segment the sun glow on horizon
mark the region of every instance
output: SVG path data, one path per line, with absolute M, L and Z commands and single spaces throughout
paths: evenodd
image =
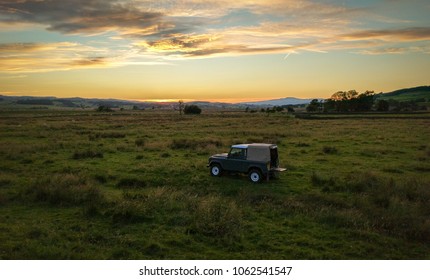
M 196 102 L 201 102 L 222 103 L 228 103 L 232 104 L 241 103 L 254 102 L 270 100 L 279 99 L 279 97 L 275 97 L 271 98 L 223 98 L 215 99 L 211 98 L 191 99 L 128 99 L 126 100 L 142 102 L 159 103 L 177 103 L 181 101 L 185 103 Z
M 155 103 L 170 103 L 179 102 L 181 100 L 185 103 L 194 101 L 195 100 L 187 99 L 185 100 L 181 99 L 132 99 L 132 101 L 144 102 Z

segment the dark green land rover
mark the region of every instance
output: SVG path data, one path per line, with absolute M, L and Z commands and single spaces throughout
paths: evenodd
M 266 177 L 268 181 L 270 176 L 274 175 L 278 172 L 286 171 L 285 167 L 280 169 L 279 164 L 278 150 L 276 145 L 272 144 L 256 143 L 251 144 L 240 144 L 231 146 L 230 152 L 228 153 L 218 154 L 212 155 L 209 159 L 208 167 L 210 168 L 210 174 L 213 176 L 222 176 L 223 171 L 243 173 L 248 174 L 250 180 L 256 184 Z

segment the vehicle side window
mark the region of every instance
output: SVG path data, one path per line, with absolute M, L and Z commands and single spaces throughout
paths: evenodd
M 229 157 L 236 158 L 246 158 L 246 151 L 247 153 L 246 149 L 237 148 L 233 148 L 230 150 Z

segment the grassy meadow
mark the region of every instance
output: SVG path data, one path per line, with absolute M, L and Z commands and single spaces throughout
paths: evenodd
M 364 118 L 300 119 L 286 113 L 273 114 L 213 111 L 205 111 L 199 116 L 180 116 L 177 112 L 150 110 L 106 113 L 84 110 L 13 110 L 1 109 L 0 114 L 0 259 L 430 259 L 430 114 Z M 266 142 L 278 144 L 281 166 L 288 168 L 278 179 L 253 185 L 244 175 L 226 175 L 220 178 L 210 177 L 206 163 L 211 154 L 228 151 L 231 143 Z

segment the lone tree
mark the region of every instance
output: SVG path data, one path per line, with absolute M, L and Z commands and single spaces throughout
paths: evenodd
M 178 107 L 179 113 L 181 116 L 184 109 L 184 104 L 183 100 L 179 100 L 178 103 Z
M 202 110 L 196 105 L 185 105 L 184 110 L 183 110 L 185 114 L 200 114 Z

